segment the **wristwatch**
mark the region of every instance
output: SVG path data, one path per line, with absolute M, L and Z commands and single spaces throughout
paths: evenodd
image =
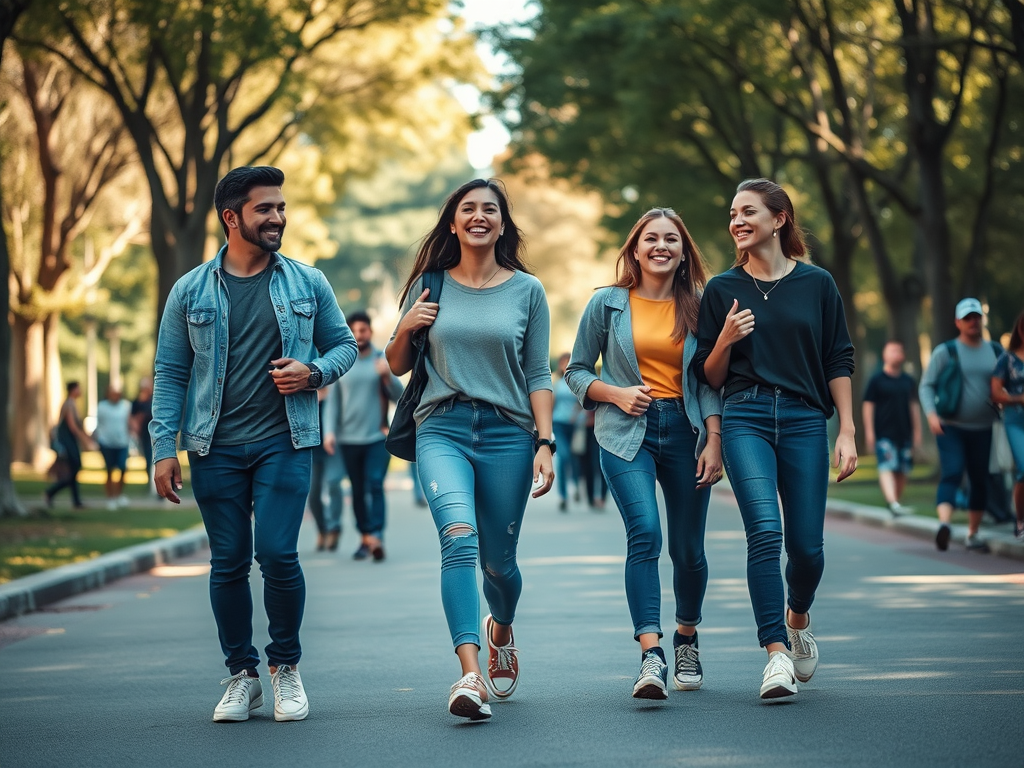
M 543 446 L 548 446 L 553 456 L 556 451 L 556 443 L 555 439 L 537 438 L 535 435 L 534 441 L 535 453 Z
M 319 389 L 323 383 L 323 373 L 318 367 L 312 364 L 307 364 L 310 372 L 307 382 L 307 388 L 314 390 Z

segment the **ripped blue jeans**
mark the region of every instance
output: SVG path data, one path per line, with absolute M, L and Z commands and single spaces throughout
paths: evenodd
M 516 559 L 520 528 L 531 489 L 534 452 L 532 435 L 497 412 L 493 406 L 484 402 L 455 400 L 438 406 L 417 429 L 416 468 L 438 532 L 441 550 L 441 584 L 442 602 L 454 646 L 470 643 L 480 646 L 480 606 L 475 565 L 479 559 L 483 573 L 483 591 L 490 613 L 497 624 L 512 625 L 523 584 Z

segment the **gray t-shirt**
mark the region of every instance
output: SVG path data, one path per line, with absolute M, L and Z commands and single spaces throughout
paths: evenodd
M 260 274 L 245 278 L 234 276 L 222 271 L 230 302 L 228 325 L 228 353 L 221 409 L 213 439 L 212 445 L 238 445 L 262 440 L 290 430 L 284 397 L 279 393 L 270 374 L 270 360 L 280 358 L 282 353 L 282 341 L 279 326 L 269 292 L 271 265 Z
M 991 343 L 985 339 L 978 347 L 967 345 L 957 339 L 956 344 L 962 383 L 961 400 L 955 418 L 942 418 L 943 422 L 969 430 L 983 430 L 991 427 L 997 413 L 991 402 L 991 391 L 990 384 L 997 357 Z M 950 357 L 945 344 L 941 344 L 933 351 L 931 359 L 919 386 L 920 403 L 926 414 L 935 413 L 935 383 L 939 373 L 950 363 Z
M 376 363 L 383 355 L 377 350 L 372 348 L 368 355 L 358 355 L 354 364 L 339 381 L 341 392 L 341 424 L 337 442 L 347 445 L 368 445 L 385 439 L 385 435 L 381 428 L 385 418 L 383 397 L 396 402 L 404 389 L 399 378 L 390 373 L 386 384 L 377 370 Z
M 535 426 L 529 395 L 535 391 L 552 389 L 549 355 L 550 317 L 544 289 L 538 278 L 523 272 L 516 272 L 510 279 L 494 287 L 475 289 L 463 286 L 446 273 L 437 317 L 429 332 L 430 351 L 427 362 L 428 383 L 414 416 L 418 425 L 441 403 L 459 396 L 490 403 L 522 428 L 532 432 Z M 402 308 L 403 316 L 422 292 L 422 278 L 411 289 Z

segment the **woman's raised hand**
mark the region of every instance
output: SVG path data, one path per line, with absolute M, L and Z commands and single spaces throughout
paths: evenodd
M 732 306 L 727 315 L 722 329 L 719 335 L 720 342 L 730 346 L 752 333 L 754 329 L 754 315 L 750 309 L 738 311 L 738 300 L 734 299 Z
M 652 389 L 648 386 L 641 385 L 637 386 L 616 388 L 612 402 L 629 416 L 641 416 L 646 412 L 652 400 L 649 393 Z
M 412 332 L 433 324 L 436 319 L 439 305 L 435 302 L 425 301 L 429 294 L 429 289 L 424 289 L 420 295 L 400 322 L 406 331 Z

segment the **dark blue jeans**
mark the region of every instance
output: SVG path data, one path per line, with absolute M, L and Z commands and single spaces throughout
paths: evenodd
M 941 478 L 937 488 L 937 504 L 948 503 L 955 506 L 956 495 L 966 470 L 970 486 L 968 509 L 977 512 L 984 511 L 988 504 L 988 486 L 989 464 L 992 436 L 991 428 L 980 430 L 968 430 L 949 424 L 943 424 L 943 434 L 935 436 L 940 460 Z
M 625 577 L 626 594 L 636 638 L 645 633 L 656 633 L 661 637 L 661 591 L 658 563 L 662 546 L 662 532 L 655 483 L 660 483 L 665 497 L 669 553 L 673 563 L 673 587 L 676 601 L 675 618 L 678 624 L 695 627 L 701 620 L 701 610 L 708 580 L 704 540 L 710 489 L 696 490 L 696 436 L 683 409 L 682 400 L 661 399 L 653 401 L 647 413 L 647 427 L 641 448 L 632 461 L 627 461 L 601 448 L 601 466 L 625 525 L 627 538 Z
M 747 569 L 748 587 L 758 628 L 758 639 L 762 647 L 774 642 L 789 645 L 785 623 L 785 598 L 780 566 L 783 541 L 787 552 L 786 580 L 789 606 L 796 614 L 809 611 L 824 570 L 823 531 L 829 471 L 829 451 L 825 414 L 807 405 L 803 399 L 769 387 L 756 386 L 730 396 L 724 403 L 722 428 L 724 464 L 741 512 L 747 538 Z
M 310 491 L 307 503 L 320 534 L 340 532 L 342 525 L 343 495 L 341 484 L 345 476 L 345 468 L 341 454 L 340 447 L 336 447 L 333 455 L 327 453 L 321 445 L 311 448 L 311 462 L 312 466 Z M 325 507 L 323 498 L 325 490 L 328 498 L 328 503 Z
M 521 525 L 532 484 L 534 453 L 532 434 L 498 414 L 492 405 L 476 401 L 454 401 L 438 406 L 417 429 L 416 464 L 438 534 L 441 548 L 441 599 L 454 646 L 471 643 L 481 647 L 479 599 L 475 566 L 479 557 L 483 573 L 483 593 L 495 623 L 511 625 L 523 585 L 516 557 Z
M 553 422 L 553 435 L 556 441 L 555 468 L 558 497 L 562 500 L 568 500 L 571 491 L 576 492 L 581 475 L 581 470 L 579 457 L 572 453 L 571 446 L 574 429 L 573 423 L 559 422 Z
M 301 655 L 299 632 L 304 610 L 305 584 L 297 553 L 297 541 L 310 481 L 311 449 L 293 449 L 289 432 L 260 441 L 236 446 L 213 446 L 206 457 L 189 451 L 193 490 L 209 537 L 211 554 L 210 596 L 222 648 L 231 675 L 257 666 L 261 658 L 252 644 L 252 597 L 248 579 L 254 554 L 264 578 L 264 600 L 271 641 L 265 650 L 269 666 L 296 665 Z
M 340 445 L 345 466 L 351 485 L 353 511 L 358 529 L 361 533 L 381 538 L 385 525 L 386 510 L 384 488 L 384 481 L 389 465 L 391 456 L 386 448 L 384 440 L 362 445 Z

